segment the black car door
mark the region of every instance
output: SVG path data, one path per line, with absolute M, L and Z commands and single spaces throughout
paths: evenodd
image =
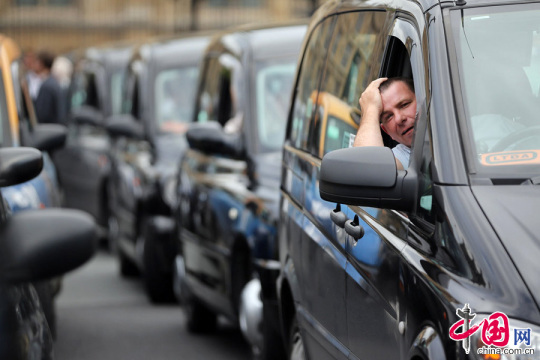
M 319 110 L 318 91 L 325 68 L 328 51 L 331 45 L 332 33 L 335 23 L 335 17 L 330 17 L 319 24 L 312 34 L 303 57 L 296 86 L 296 91 L 283 155 L 283 168 L 281 218 L 288 220 L 281 224 L 286 235 L 281 240 L 280 247 L 286 246 L 297 277 L 297 317 L 300 327 L 305 330 L 304 340 L 310 359 L 346 359 L 348 354 L 346 350 L 347 338 L 345 303 L 345 270 L 346 266 L 345 243 L 346 237 L 342 228 L 333 224 L 329 214 L 336 205 L 321 200 L 318 191 L 318 169 L 320 165 L 319 151 L 310 151 L 317 146 L 323 109 Z
M 381 359 L 400 358 L 402 338 L 406 327 L 406 318 L 400 301 L 404 295 L 402 250 L 407 246 L 406 240 L 410 217 L 405 213 L 388 209 L 350 206 L 354 216 L 351 227 L 363 230 L 363 236 L 357 239 L 349 237 L 347 249 L 350 262 L 347 272 L 347 317 L 351 355 L 351 359 L 362 358 Z M 383 59 L 382 76 L 412 76 L 415 84 L 417 104 L 421 104 L 425 92 L 422 88 L 424 76 L 421 46 L 416 25 L 408 20 L 397 19 L 393 23 L 385 48 L 386 58 Z

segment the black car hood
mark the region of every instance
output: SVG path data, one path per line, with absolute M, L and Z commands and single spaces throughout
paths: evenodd
M 508 186 L 500 185 L 498 186 L 473 186 L 472 190 L 479 204 L 499 237 L 530 291 L 538 307 L 540 308 L 540 280 L 538 276 L 540 269 L 540 185 L 524 185 Z

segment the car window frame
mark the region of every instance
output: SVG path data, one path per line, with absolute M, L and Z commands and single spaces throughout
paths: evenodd
M 299 102 L 301 82 L 304 78 L 306 71 L 312 71 L 312 69 L 307 69 L 306 65 L 307 57 L 314 51 L 310 46 L 313 42 L 319 41 L 319 35 L 323 33 L 327 21 L 329 28 L 328 33 L 322 41 L 326 48 L 330 47 L 334 33 L 337 16 L 333 14 L 323 18 L 310 29 L 308 31 L 309 35 L 305 40 L 304 52 L 300 55 L 300 61 L 298 65 L 297 74 L 293 86 L 293 91 L 290 109 L 287 118 L 287 126 L 285 134 L 285 146 L 290 146 L 294 149 L 309 153 L 309 147 L 313 119 L 316 109 L 315 103 L 311 104 L 306 103 L 306 110 L 301 121 L 299 133 L 292 139 L 296 120 L 294 118 L 296 111 L 297 102 Z M 318 97 L 323 77 L 324 70 L 327 65 L 328 55 L 328 51 L 326 51 L 326 56 L 323 57 L 321 70 L 317 72 L 318 76 L 315 82 L 316 86 L 306 100 L 309 101 L 314 92 Z
M 431 150 L 430 143 L 426 144 L 425 139 L 428 127 L 429 117 L 428 118 L 429 91 L 426 87 L 429 77 L 429 73 L 425 59 L 423 55 L 428 53 L 421 48 L 426 45 L 421 40 L 419 28 L 413 18 L 404 14 L 397 14 L 394 18 L 388 36 L 388 41 L 387 45 L 390 45 L 390 37 L 394 37 L 404 46 L 408 53 L 411 73 L 415 88 L 415 92 L 417 103 L 417 113 L 418 119 L 414 131 L 414 137 L 409 166 L 407 171 L 414 172 L 419 177 L 421 173 L 420 167 L 423 161 L 424 149 L 428 145 L 428 152 L 431 156 Z M 394 210 L 390 210 L 406 217 L 410 221 L 417 218 L 417 210 L 419 203 L 416 208 L 409 212 L 405 212 Z M 388 48 L 385 49 L 384 62 L 388 62 Z M 379 75 L 380 77 L 385 76 L 383 66 Z M 419 195 L 417 200 L 420 201 Z

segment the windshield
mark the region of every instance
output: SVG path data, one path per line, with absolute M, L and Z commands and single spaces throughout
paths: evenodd
M 526 177 L 540 173 L 540 8 L 536 6 L 495 6 L 457 10 L 451 13 L 453 36 L 456 43 L 457 62 L 466 119 L 464 137 L 469 142 L 471 150 L 468 155 L 475 164 L 477 172 L 495 177 Z
M 155 82 L 155 101 L 156 117 L 160 130 L 164 132 L 183 133 L 186 128 L 186 124 L 192 120 L 198 76 L 198 66 L 188 67 L 164 70 L 157 75 Z
M 258 64 L 256 78 L 256 97 L 258 137 L 263 151 L 280 149 L 283 143 L 293 80 L 295 73 L 297 58 L 295 57 L 290 59 L 270 61 Z

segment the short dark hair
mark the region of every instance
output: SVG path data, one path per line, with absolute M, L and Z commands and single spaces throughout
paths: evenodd
M 46 50 L 40 50 L 37 55 L 37 59 L 42 63 L 44 67 L 50 70 L 52 67 L 53 63 L 55 59 L 55 55 L 50 52 Z
M 414 93 L 415 92 L 414 87 L 414 83 L 412 79 L 411 78 L 403 77 L 392 77 L 381 83 L 379 87 L 380 92 L 382 92 L 389 88 L 393 83 L 401 81 L 401 82 L 405 83 L 410 90 Z

